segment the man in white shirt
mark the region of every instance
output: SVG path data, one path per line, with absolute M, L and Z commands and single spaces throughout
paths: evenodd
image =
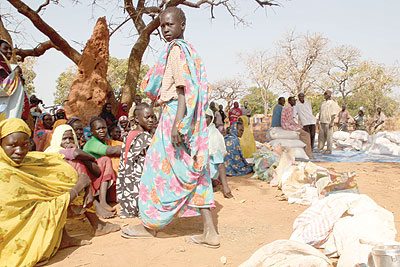
M 324 94 L 325 99 L 322 103 L 320 108 L 319 119 L 319 127 L 318 148 L 318 152 L 322 152 L 326 142 L 327 144 L 327 149 L 324 154 L 332 154 L 332 140 L 334 121 L 336 116 L 341 109 L 335 101 L 331 99 L 332 93 L 330 90 L 326 90 Z
M 315 135 L 316 127 L 316 119 L 313 114 L 312 111 L 311 103 L 307 100 L 305 100 L 305 96 L 303 91 L 298 94 L 298 100 L 299 100 L 294 107 L 294 115 L 296 119 L 297 115 L 299 117 L 299 121 L 304 131 L 308 132 L 310 136 L 311 142 L 311 150 L 314 146 Z

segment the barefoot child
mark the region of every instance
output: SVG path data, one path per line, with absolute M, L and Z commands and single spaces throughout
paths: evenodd
M 154 122 L 154 110 L 146 103 L 141 103 L 137 105 L 134 113 L 135 129 L 129 132 L 125 142 L 122 146 L 122 151 L 118 174 L 116 187 L 117 195 L 117 202 L 120 203 L 120 217 L 124 218 L 139 217 L 139 212 L 138 208 L 139 188 L 140 180 L 143 170 L 146 152 L 150 144 L 152 137 L 151 132 Z
M 206 113 L 206 118 L 208 127 L 209 135 L 209 146 L 210 168 L 210 176 L 212 180 L 221 181 L 223 188 L 223 194 L 225 198 L 232 198 L 233 196 L 229 187 L 227 183 L 226 171 L 224 163 L 224 157 L 227 152 L 225 147 L 225 143 L 224 138 L 213 122 L 213 111 L 209 108 Z
M 166 50 L 161 54 L 156 65 L 146 76 L 142 85 L 145 94 L 153 100 L 161 104 L 162 112 L 157 129 L 147 152 L 139 192 L 139 213 L 143 224 L 125 227 L 122 231 L 125 238 L 143 238 L 155 236 L 155 230 L 161 230 L 178 217 L 188 217 L 202 215 L 203 219 L 203 234 L 191 237 L 192 242 L 214 248 L 219 247 L 219 238 L 216 232 L 210 210 L 215 207 L 211 181 L 209 176 L 208 141 L 208 134 L 205 115 L 208 105 L 208 84 L 204 67 L 198 54 L 190 44 L 182 39 L 186 24 L 185 15 L 181 9 L 174 7 L 167 7 L 160 16 L 160 23 L 163 36 L 169 43 Z
M 103 174 L 102 179 L 97 179 L 92 183 L 92 187 L 96 194 L 98 191 L 100 205 L 105 209 L 112 212 L 116 210 L 107 203 L 107 191 L 116 180 L 116 175 L 113 169 L 110 157 L 119 157 L 121 153 L 121 146 L 109 146 L 105 144 L 107 133 L 107 126 L 105 120 L 99 117 L 95 117 L 90 120 L 90 123 L 89 123 L 92 135 L 91 139 L 85 144 L 83 150 L 88 153 L 94 156 Z

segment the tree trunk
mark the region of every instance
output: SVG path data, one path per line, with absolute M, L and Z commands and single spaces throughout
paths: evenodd
M 145 30 L 139 37 L 135 44 L 132 48 L 129 58 L 128 63 L 128 67 L 125 84 L 123 88 L 122 87 L 122 92 L 121 103 L 127 103 L 130 107 L 133 101 L 136 91 L 137 86 L 140 73 L 140 69 L 142 58 L 147 47 L 149 45 L 151 32 Z

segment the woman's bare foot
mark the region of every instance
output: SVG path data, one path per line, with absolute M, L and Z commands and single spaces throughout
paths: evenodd
M 224 190 L 223 194 L 225 198 L 226 198 L 228 199 L 233 198 L 233 196 L 230 190 L 228 191 L 226 191 Z
M 112 232 L 116 232 L 120 230 L 121 229 L 120 225 L 116 224 L 114 224 L 107 222 L 100 221 L 100 222 L 95 230 L 95 236 L 100 236 L 108 234 Z
M 59 249 L 62 249 L 75 246 L 81 246 L 88 245 L 92 243 L 91 241 L 74 238 L 68 235 L 68 234 L 64 229 L 62 238 Z
M 216 248 L 220 247 L 220 243 L 218 235 L 213 235 L 209 233 L 206 234 L 196 235 L 195 235 L 191 237 L 191 241 L 197 244 L 203 245 L 207 247 Z
M 121 228 L 123 229 L 121 230 L 125 235 L 139 238 L 142 237 L 155 237 L 156 233 L 156 231 L 145 227 L 141 224 L 140 224 L 132 226 L 130 225 L 125 228 Z
M 101 217 L 101 218 L 108 219 L 112 218 L 116 216 L 116 211 L 113 212 L 111 211 L 106 210 L 96 199 L 94 202 L 94 203 L 96 207 L 96 211 L 97 215 Z

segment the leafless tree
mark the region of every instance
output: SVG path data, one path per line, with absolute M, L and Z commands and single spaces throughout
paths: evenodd
M 211 85 L 211 95 L 210 99 L 214 101 L 223 100 L 227 102 L 226 109 L 227 110 L 228 110 L 233 106 L 233 102 L 237 101 L 243 97 L 246 93 L 246 88 L 243 81 L 239 79 L 235 78 L 231 79 L 227 79 L 218 81 Z

